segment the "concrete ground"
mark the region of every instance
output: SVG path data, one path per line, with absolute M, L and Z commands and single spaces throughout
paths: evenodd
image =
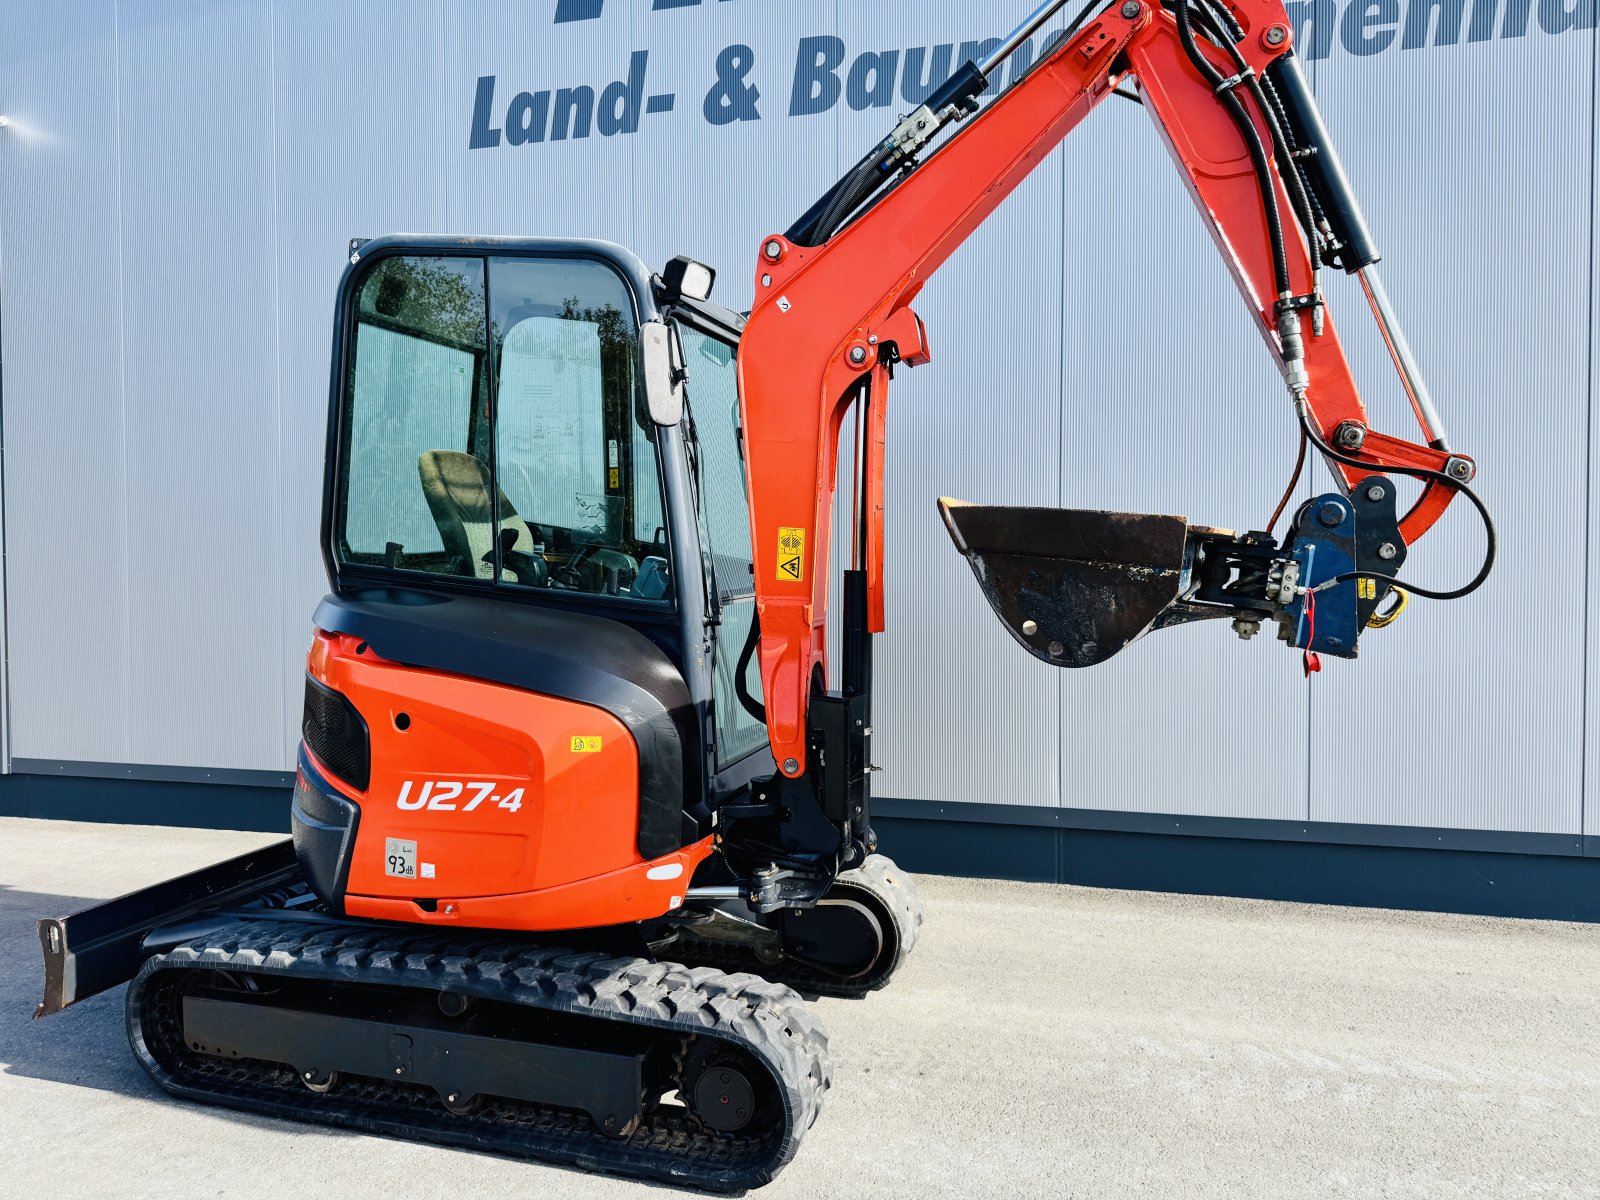
M 1312 1197 L 1600 1196 L 1600 928 L 926 877 L 919 880 L 930 914 L 916 955 L 890 990 L 863 1002 L 821 1001 L 834 1055 L 836 1085 L 797 1159 L 761 1197 Z M 261 835 L 0 819 L 0 1196 L 185 1197 L 644 1197 L 645 1186 L 461 1152 L 239 1115 L 165 1099 L 130 1058 L 123 1034 L 121 989 L 34 1024 L 40 974 L 34 922 L 260 845 Z

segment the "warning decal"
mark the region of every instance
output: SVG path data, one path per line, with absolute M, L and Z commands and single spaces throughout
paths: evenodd
M 800 527 L 780 527 L 778 537 L 777 578 L 779 582 L 802 582 L 804 578 L 804 559 L 807 531 Z
M 602 737 L 596 736 L 591 737 L 581 736 L 573 736 L 571 740 L 571 752 L 575 754 L 600 752 L 602 748 Z

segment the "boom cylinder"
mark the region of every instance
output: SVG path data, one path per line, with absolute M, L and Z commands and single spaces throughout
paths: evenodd
M 1349 274 L 1378 262 L 1381 258 L 1308 83 L 1293 52 L 1283 54 L 1267 67 L 1266 75 L 1276 89 L 1304 158 L 1306 172 L 1330 230 L 1339 245 L 1329 259 Z
M 1361 283 L 1417 419 L 1432 447 L 1439 450 L 1448 450 L 1449 446 L 1443 424 L 1424 381 L 1420 370 L 1379 276 L 1375 265 L 1368 265 L 1359 272 Z
M 986 77 L 1002 64 L 1026 41 L 1067 4 L 1068 0 L 1046 0 L 1008 36 L 1003 41 L 999 48 L 978 66 Z

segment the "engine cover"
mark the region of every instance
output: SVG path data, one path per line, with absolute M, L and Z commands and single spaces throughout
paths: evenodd
M 638 751 L 626 725 L 603 709 L 486 681 L 409 667 L 382 659 L 370 645 L 351 635 L 317 632 L 309 657 L 309 684 L 323 712 L 332 692 L 360 715 L 371 748 L 365 788 L 356 787 L 347 764 L 320 761 L 314 752 L 321 744 L 309 722 L 296 805 L 296 836 L 309 877 L 323 899 L 352 915 L 497 928 L 556 929 L 623 923 L 661 915 L 680 905 L 693 868 L 710 850 L 705 841 L 650 859 L 639 851 Z M 353 834 L 330 835 L 342 822 L 341 804 L 354 806 Z M 340 843 L 340 865 L 329 868 L 325 846 Z

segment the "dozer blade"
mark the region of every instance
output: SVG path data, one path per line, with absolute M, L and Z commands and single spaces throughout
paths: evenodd
M 938 508 L 957 548 L 966 557 L 991 606 L 1014 638 L 1039 659 L 1056 666 L 1078 668 L 1101 664 L 1141 635 L 1180 594 L 1183 583 L 1188 520 L 1180 516 L 1035 508 L 978 506 L 942 497 Z

